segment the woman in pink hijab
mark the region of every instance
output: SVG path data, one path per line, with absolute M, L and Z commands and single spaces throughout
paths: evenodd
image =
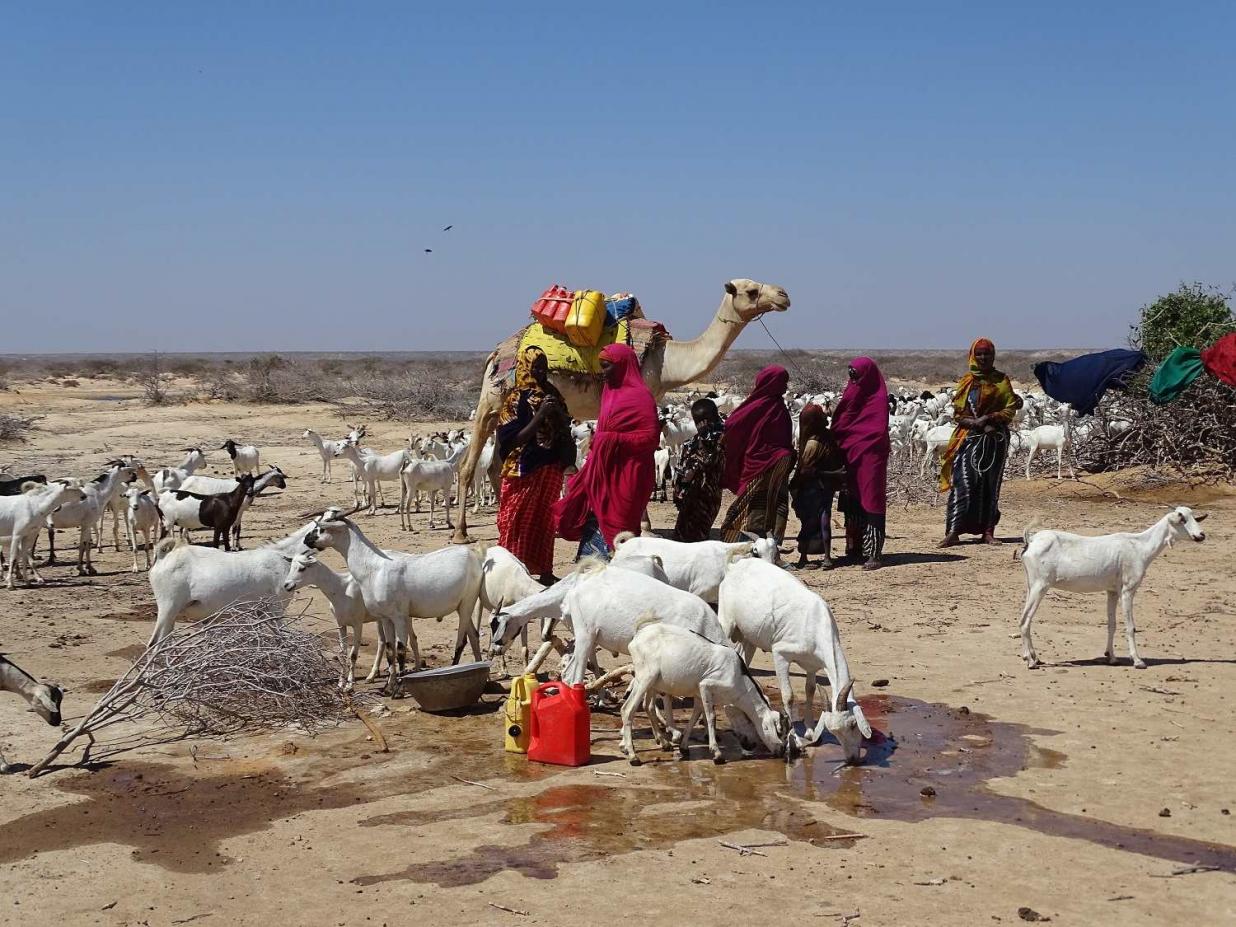
M 889 404 L 886 383 L 876 363 L 867 356 L 853 359 L 849 368 L 849 382 L 834 411 L 832 431 L 845 457 L 847 474 L 845 511 L 846 517 L 846 556 L 851 563 L 863 558 L 865 570 L 878 569 L 882 564 L 882 553 L 885 537 L 887 469 L 891 446 L 888 431 Z
M 771 365 L 758 372 L 751 395 L 727 418 L 725 429 L 726 462 L 722 484 L 738 496 L 728 510 L 720 530 L 725 541 L 736 542 L 744 531 L 762 537 L 773 535 L 780 545 L 785 535 L 789 504 L 789 477 L 795 461 L 792 420 L 784 398 L 790 379 L 784 367 Z
M 600 359 L 604 385 L 595 435 L 585 465 L 569 482 L 566 495 L 553 506 L 560 537 L 580 543 L 579 556 L 596 555 L 608 558 L 616 535 L 628 530 L 638 534 L 655 482 L 654 453 L 661 437 L 655 399 L 642 379 L 637 356 L 629 346 L 614 343 L 601 350 Z

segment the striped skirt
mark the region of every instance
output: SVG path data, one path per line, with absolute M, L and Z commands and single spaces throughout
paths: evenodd
M 997 431 L 990 434 L 973 434 L 968 436 L 957 450 L 953 463 L 952 482 L 947 505 L 946 533 L 950 535 L 967 534 L 981 534 L 994 530 L 1000 519 L 999 502 L 1008 448 L 1007 433 Z
M 731 543 L 740 540 L 744 531 L 759 537 L 774 536 L 779 544 L 784 541 L 789 509 L 789 477 L 795 462 L 794 455 L 787 455 L 769 467 L 746 486 L 743 492 L 731 505 L 720 528 L 722 539 Z

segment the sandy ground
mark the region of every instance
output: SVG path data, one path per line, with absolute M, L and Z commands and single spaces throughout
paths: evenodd
M 392 924 L 428 918 L 434 923 L 612 925 L 628 915 L 653 924 L 762 922 L 775 915 L 828 924 L 972 924 L 1042 919 L 1071 924 L 1236 923 L 1236 839 L 1232 702 L 1236 672 L 1236 495 L 1177 487 L 1140 492 L 1108 480 L 1123 500 L 1083 483 L 1011 480 L 1006 486 L 1004 546 L 936 551 L 944 512 L 926 506 L 890 512 L 889 568 L 870 575 L 851 568 L 808 577 L 833 606 L 867 711 L 882 733 L 863 768 L 837 770 L 837 745 L 826 742 L 803 760 L 743 759 L 728 741 L 729 764 L 714 767 L 701 744 L 681 763 L 638 741 L 649 764 L 634 769 L 618 756 L 615 717 L 594 713 L 594 763 L 577 771 L 537 766 L 501 752 L 498 695 L 464 716 L 431 716 L 402 699 L 379 721 L 392 751 L 378 754 L 359 723 L 311 739 L 293 733 L 173 746 L 120 757 L 106 769 L 0 779 L 0 923 L 145 924 L 221 923 Z M 319 485 L 319 458 L 300 436 L 305 427 L 342 434 L 343 422 L 328 406 L 269 407 L 199 404 L 147 410 L 127 388 L 95 380 L 75 389 L 43 385 L 0 394 L 0 407 L 47 415 L 30 443 L 0 451 L 16 468 L 90 477 L 111 454 L 129 452 L 169 465 L 187 443 L 218 446 L 226 436 L 255 443 L 291 476 L 287 492 L 252 509 L 247 525 L 250 540 L 286 533 L 300 510 L 351 498 L 339 467 L 333 485 Z M 1206 544 L 1177 546 L 1156 563 L 1137 601 L 1144 671 L 1102 664 L 1103 598 L 1052 594 L 1035 625 L 1042 670 L 1026 670 L 1013 634 L 1025 587 L 1013 539 L 1030 518 L 1085 532 L 1144 528 L 1172 502 L 1212 511 Z M 80 715 L 141 650 L 154 608 L 146 577 L 129 572 L 130 554 L 109 549 L 99 557 L 100 575 L 85 579 L 66 566 L 49 568 L 47 586 L 1 593 L 0 646 L 26 669 L 67 686 L 66 721 Z M 55 736 L 12 697 L 0 698 L 0 743 L 11 762 L 33 762 Z M 445 530 L 401 532 L 393 509 L 360 522 L 381 545 L 427 551 L 447 542 Z M 453 620 L 418 627 L 430 663 L 449 661 Z M 370 423 L 372 446 L 393 449 L 408 436 L 404 425 Z M 496 539 L 492 510 L 473 521 L 476 538 Z M 334 633 L 324 602 L 313 598 L 313 628 Z M 776 693 L 766 658 L 756 658 L 762 685 Z M 671 524 L 670 508 L 653 506 L 654 526 Z M 722 844 L 769 844 L 746 854 Z M 1219 870 L 1172 874 L 1199 862 Z

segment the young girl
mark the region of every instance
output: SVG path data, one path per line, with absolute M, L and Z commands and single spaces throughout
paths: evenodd
M 724 443 L 724 427 L 713 399 L 703 398 L 693 403 L 691 410 L 698 434 L 683 446 L 681 465 L 676 474 L 673 499 L 679 511 L 674 536 L 676 540 L 687 542 L 708 540 L 712 526 L 720 510 L 722 495 L 721 479 L 725 464 Z
M 820 568 L 827 570 L 834 566 L 831 556 L 831 513 L 834 494 L 843 484 L 845 471 L 843 454 L 827 425 L 827 418 L 822 407 L 808 403 L 799 415 L 799 446 L 796 472 L 790 483 L 794 511 L 801 524 L 798 540 L 799 558 L 793 569 L 814 569 L 808 558 L 810 554 L 821 554 Z

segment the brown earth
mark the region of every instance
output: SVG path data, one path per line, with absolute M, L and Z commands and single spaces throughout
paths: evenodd
M 635 769 L 619 758 L 614 716 L 594 714 L 594 764 L 576 771 L 537 766 L 501 752 L 496 694 L 463 716 L 434 716 L 398 700 L 379 721 L 392 752 L 379 754 L 359 723 L 310 739 L 294 733 L 182 744 L 119 756 L 105 769 L 0 779 L 0 924 L 367 923 L 614 924 L 627 915 L 652 924 L 767 922 L 771 918 L 870 925 L 1015 923 L 1035 916 L 1070 924 L 1231 923 L 1236 919 L 1236 843 L 1232 695 L 1236 672 L 1236 582 L 1232 574 L 1236 497 L 1226 490 L 1172 486 L 1139 491 L 1133 479 L 1082 482 L 1009 480 L 1005 494 L 1004 546 L 936 551 L 943 511 L 925 506 L 890 512 L 887 570 L 807 575 L 833 605 L 869 716 L 881 732 L 861 769 L 837 769 L 838 747 L 827 742 L 796 763 L 738 756 L 715 768 L 699 744 L 685 763 L 664 757 L 636 734 L 648 764 Z M 351 498 L 341 465 L 331 486 L 318 484 L 319 458 L 299 436 L 305 427 L 339 435 L 345 427 L 331 407 L 206 404 L 146 409 L 131 387 L 88 381 L 72 390 L 44 383 L 0 394 L 0 410 L 46 415 L 29 443 L 0 451 L 15 469 L 90 476 L 109 455 L 128 452 L 168 465 L 186 443 L 217 446 L 227 436 L 254 442 L 292 477 L 285 495 L 258 503 L 248 518 L 249 540 L 285 533 L 302 510 Z M 1034 628 L 1043 670 L 1026 671 L 1013 635 L 1024 589 L 1014 538 L 1031 518 L 1089 533 L 1146 527 L 1171 502 L 1212 510 L 1205 545 L 1179 545 L 1156 563 L 1137 601 L 1145 672 L 1096 662 L 1104 638 L 1102 598 L 1052 594 Z M 79 716 L 139 652 L 150 627 L 152 600 L 145 576 L 128 572 L 130 554 L 109 549 L 97 559 L 101 575 L 83 579 L 66 566 L 47 568 L 48 586 L 3 592 L 0 647 L 33 673 L 66 685 L 66 721 Z M 52 744 L 54 733 L 9 696 L 0 699 L 0 745 L 11 762 L 33 762 Z M 401 532 L 393 509 L 360 522 L 381 545 L 423 551 L 446 543 L 446 530 Z M 454 631 L 450 621 L 417 627 L 430 662 L 447 662 Z M 394 449 L 408 436 L 404 425 L 375 424 L 371 445 Z M 325 603 L 314 597 L 309 618 L 325 635 L 334 632 Z M 477 538 L 496 539 L 492 511 L 473 520 Z M 756 659 L 765 688 L 776 689 L 766 660 Z M 653 505 L 654 525 L 670 523 L 669 507 Z M 559 544 L 560 570 L 569 569 L 570 547 Z M 722 844 L 769 844 L 746 854 Z M 1172 876 L 1198 863 L 1219 869 Z

